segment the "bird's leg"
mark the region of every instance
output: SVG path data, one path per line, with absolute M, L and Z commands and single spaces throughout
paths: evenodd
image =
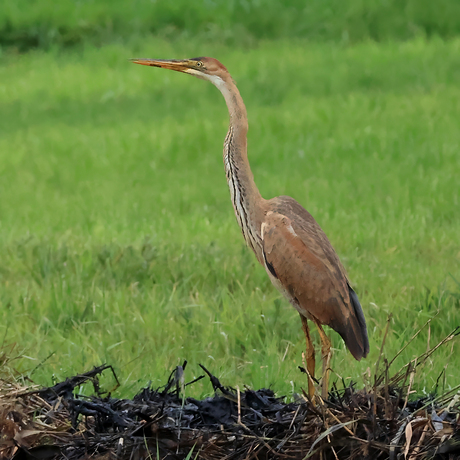
M 321 325 L 318 321 L 314 321 L 318 329 L 322 345 L 323 374 L 322 381 L 322 396 L 323 400 L 326 400 L 328 395 L 328 385 L 330 368 L 331 352 L 331 342 L 330 340 L 324 331 Z
M 305 334 L 306 340 L 306 358 L 308 377 L 308 392 L 311 399 L 314 396 L 315 390 L 313 378 L 315 373 L 315 354 L 314 347 L 312 342 L 308 325 L 307 320 L 302 314 L 301 316 L 302 323 L 302 327 Z

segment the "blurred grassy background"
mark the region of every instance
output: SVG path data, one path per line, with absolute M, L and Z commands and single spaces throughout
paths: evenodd
M 259 39 L 278 39 L 299 38 L 317 41 L 352 42 L 370 39 L 378 41 L 403 40 L 419 37 L 430 38 L 435 37 L 452 38 L 460 33 L 460 3 L 456 0 L 329 0 L 272 0 L 265 2 L 258 0 L 201 0 L 191 2 L 187 0 L 136 0 L 128 2 L 123 0 L 62 0 L 58 2 L 27 0 L 3 0 L 0 12 L 0 45 L 9 46 L 13 45 L 22 50 L 53 45 L 69 46 L 89 41 L 100 44 L 109 40 L 124 40 L 128 37 L 154 34 L 173 39 L 191 37 L 230 43 L 251 43 Z
M 366 382 L 377 358 L 387 314 L 395 314 L 386 350 L 389 358 L 402 348 L 416 330 L 440 310 L 429 331 L 420 335 L 394 365 L 397 369 L 460 324 L 460 197 L 459 114 L 460 44 L 454 12 L 458 2 L 440 2 L 436 9 L 422 2 L 274 2 L 268 7 L 257 2 L 167 2 L 59 2 L 6 2 L 2 18 L 0 80 L 0 334 L 18 356 L 15 366 L 44 385 L 102 362 L 113 363 L 123 382 L 122 395 L 130 394 L 151 379 L 159 386 L 173 367 L 188 358 L 191 378 L 198 375 L 201 362 L 229 385 L 271 386 L 284 395 L 307 384 L 297 371 L 304 342 L 297 313 L 280 296 L 244 244 L 232 210 L 220 156 L 228 122 L 224 101 L 214 87 L 191 77 L 128 64 L 128 57 L 188 57 L 211 54 L 224 62 L 234 76 L 247 105 L 249 117 L 249 154 L 256 180 L 265 198 L 286 193 L 301 202 L 318 220 L 342 258 L 362 302 L 370 330 L 371 357 L 357 364 L 334 332 L 334 369 L 340 377 Z M 444 370 L 448 386 L 459 382 L 460 365 L 453 348 L 445 348 L 426 366 L 417 383 L 420 390 L 430 391 Z M 208 383 L 199 384 L 202 392 L 210 391 Z

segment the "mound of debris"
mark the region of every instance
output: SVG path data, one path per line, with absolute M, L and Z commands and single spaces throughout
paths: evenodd
M 304 393 L 296 401 L 287 403 L 268 389 L 239 391 L 222 385 L 216 377 L 203 367 L 214 389 L 215 397 L 200 400 L 182 397 L 185 363 L 174 370 L 165 386 L 159 389 L 145 388 L 131 400 L 101 396 L 97 377 L 111 366 L 101 366 L 48 388 L 26 389 L 10 382 L 0 381 L 0 459 L 27 459 L 196 459 L 340 459 L 418 459 L 422 458 L 447 459 L 460 458 L 459 386 L 442 396 L 408 400 L 416 365 L 412 361 L 391 379 L 387 378 L 388 364 L 371 389 L 358 391 L 352 386 L 341 389 L 333 388 L 326 402 L 317 397 L 313 403 Z M 88 380 L 94 384 L 94 397 L 81 397 L 74 390 Z

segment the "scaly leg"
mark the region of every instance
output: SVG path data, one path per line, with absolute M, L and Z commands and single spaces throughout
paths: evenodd
M 322 344 L 322 353 L 323 367 L 322 390 L 322 396 L 323 400 L 326 400 L 328 395 L 328 387 L 330 367 L 331 353 L 331 341 L 325 333 L 321 325 L 318 321 L 314 321 L 318 329 L 320 337 Z
M 315 352 L 314 347 L 312 342 L 308 325 L 307 320 L 302 314 L 301 316 L 302 323 L 302 327 L 305 334 L 306 340 L 306 357 L 308 377 L 308 392 L 311 399 L 315 393 L 314 381 L 313 380 L 315 372 Z

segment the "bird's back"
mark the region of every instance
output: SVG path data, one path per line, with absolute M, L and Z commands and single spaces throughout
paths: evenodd
M 369 344 L 364 316 L 359 300 L 349 284 L 346 272 L 328 238 L 314 219 L 299 203 L 290 197 L 282 196 L 268 201 L 267 206 L 268 211 L 263 226 L 262 236 L 263 252 L 266 269 L 275 285 L 283 292 L 302 315 L 331 327 L 341 335 L 351 353 L 358 360 L 366 356 L 369 350 Z

